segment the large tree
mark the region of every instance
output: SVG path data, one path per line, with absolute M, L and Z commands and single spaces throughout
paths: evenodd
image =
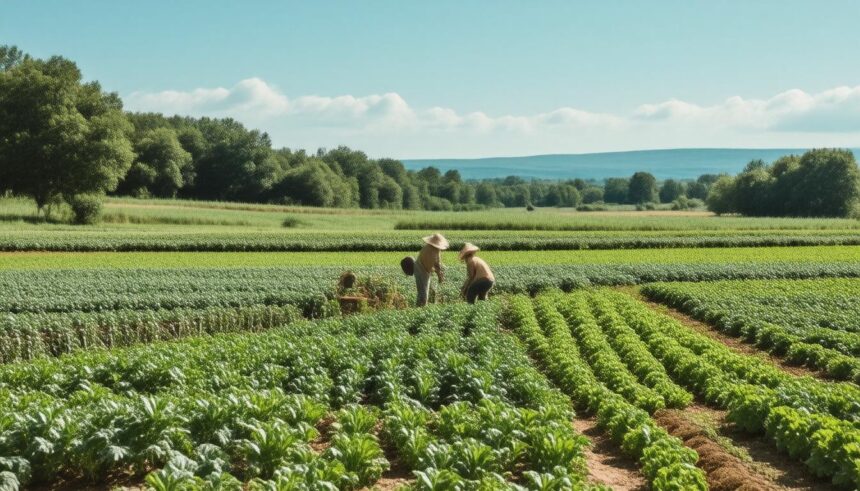
M 630 179 L 628 190 L 628 201 L 635 204 L 654 202 L 658 202 L 658 191 L 656 179 L 652 174 L 645 172 L 636 172 Z
M 660 188 L 659 195 L 660 201 L 663 203 L 671 203 L 685 194 L 685 188 L 684 183 L 673 179 L 666 179 Z
M 802 155 L 796 168 L 788 174 L 792 176 L 794 194 L 803 198 L 804 203 L 789 211 L 792 215 L 813 216 L 847 216 L 854 210 L 860 200 L 860 171 L 854 156 L 850 150 L 840 149 L 813 149 Z
M 117 95 L 104 93 L 97 82 L 83 83 L 81 73 L 75 63 L 61 57 L 39 60 L 17 55 L 17 60 L 10 63 L 4 62 L 4 68 L 0 73 L 0 182 L 14 193 L 33 197 L 40 212 L 47 204 L 61 197 L 68 199 L 81 194 L 97 194 L 114 189 L 129 167 L 134 157 L 128 135 L 133 131 L 122 111 L 121 101 Z

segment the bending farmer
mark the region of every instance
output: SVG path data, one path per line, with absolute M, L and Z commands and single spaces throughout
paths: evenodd
M 414 273 L 417 289 L 417 306 L 421 307 L 427 305 L 431 278 L 431 274 L 435 271 L 440 284 L 443 282 L 444 276 L 442 269 L 441 258 L 441 251 L 448 249 L 449 243 L 442 235 L 437 233 L 423 238 L 425 244 L 421 250 L 415 262 Z
M 486 262 L 475 255 L 480 249 L 473 244 L 467 242 L 459 253 L 459 258 L 466 263 L 467 271 L 467 278 L 461 290 L 461 295 L 470 303 L 475 303 L 476 299 L 486 300 L 489 292 L 493 286 L 495 281 L 494 275 Z

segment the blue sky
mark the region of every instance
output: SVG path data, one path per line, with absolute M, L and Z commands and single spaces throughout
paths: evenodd
M 269 132 L 276 144 L 309 149 L 348 144 L 376 156 L 413 157 L 465 157 L 683 147 L 857 146 L 860 142 L 860 63 L 856 63 L 860 36 L 860 2 L 852 1 L 460 1 L 274 2 L 180 1 L 0 1 L 0 43 L 15 44 L 38 57 L 60 54 L 77 61 L 85 76 L 122 95 L 129 109 L 232 117 Z

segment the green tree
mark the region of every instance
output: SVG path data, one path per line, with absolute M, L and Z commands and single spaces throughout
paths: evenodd
M 273 153 L 269 136 L 256 130 L 248 130 L 240 123 L 231 119 L 220 119 L 202 118 L 195 124 L 207 142 L 205 152 L 194 162 L 196 175 L 194 187 L 187 192 L 191 197 L 203 199 L 252 202 L 259 201 L 266 195 L 278 178 L 279 171 L 278 162 Z
M 476 188 L 475 198 L 477 203 L 489 207 L 494 207 L 499 205 L 499 203 L 496 188 L 493 184 L 485 181 L 478 184 Z
M 695 199 L 706 200 L 708 193 L 708 185 L 702 182 L 695 181 L 688 184 L 686 188 L 686 196 L 691 199 Z
M 860 200 L 860 174 L 854 155 L 850 150 L 840 149 L 815 149 L 807 152 L 800 157 L 796 170 L 790 173 L 793 177 L 795 197 L 803 197 L 803 205 L 797 204 L 792 209 L 787 210 L 789 214 L 803 216 L 838 217 L 848 216 L 855 208 Z
M 725 175 L 718 178 L 710 187 L 709 193 L 706 202 L 708 209 L 713 212 L 719 215 L 736 212 L 734 190 L 735 192 L 734 178 L 730 176 Z
M 609 178 L 605 180 L 604 191 L 604 195 L 603 200 L 608 203 L 628 203 L 628 191 L 630 184 L 629 179 L 623 178 Z
M 41 60 L 22 57 L 0 73 L 0 179 L 14 193 L 34 198 L 38 211 L 62 196 L 68 200 L 79 194 L 101 194 L 114 189 L 131 164 L 134 155 L 128 137 L 132 128 L 122 111 L 122 105 L 118 95 L 104 93 L 97 82 L 83 83 L 80 71 L 72 61 L 59 57 Z
M 684 183 L 673 179 L 666 179 L 663 183 L 659 191 L 659 198 L 662 203 L 671 203 L 680 197 L 685 195 L 685 188 Z
M 658 198 L 658 190 L 656 180 L 652 174 L 645 172 L 637 172 L 631 177 L 628 189 L 627 197 L 629 202 L 637 204 L 653 202 L 657 202 Z
M 325 163 L 317 159 L 311 159 L 307 163 L 288 170 L 282 179 L 272 187 L 271 193 L 276 201 L 298 204 L 308 206 L 333 207 L 353 207 L 356 201 L 353 197 L 354 190 L 350 181 L 338 175 Z
M 16 66 L 26 60 L 30 60 L 30 56 L 26 54 L 16 46 L 0 45 L 0 71 L 6 71 Z
M 775 208 L 775 203 L 773 192 L 775 182 L 766 163 L 760 160 L 752 160 L 746 167 L 744 171 L 734 179 L 734 192 L 735 206 L 738 212 L 745 215 L 756 216 L 781 215 L 780 210 Z
M 546 206 L 567 207 L 576 207 L 581 201 L 580 193 L 575 186 L 568 184 L 555 184 L 550 186 L 543 202 Z
M 178 139 L 176 132 L 172 129 L 163 127 L 155 129 L 148 130 L 134 146 L 137 156 L 132 168 L 118 188 L 118 192 L 122 194 L 142 194 L 165 198 L 172 198 L 176 196 L 179 189 L 183 186 L 185 169 L 192 164 L 192 155 L 184 149 Z
M 599 187 L 591 186 L 586 188 L 581 192 L 582 198 L 582 202 L 587 204 L 599 202 L 604 200 L 604 191 Z

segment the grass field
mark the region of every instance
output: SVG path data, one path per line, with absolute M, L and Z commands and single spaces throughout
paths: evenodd
M 390 266 L 396 270 L 400 260 L 409 253 L 400 252 L 140 252 L 0 252 L 0 269 L 23 269 L 168 268 L 209 268 L 220 267 L 245 268 L 311 266 L 338 266 L 348 269 L 364 266 Z M 628 264 L 761 263 L 796 262 L 860 262 L 860 246 L 810 246 L 806 247 L 700 248 L 593 250 L 559 251 L 488 251 L 479 255 L 494 265 Z M 458 262 L 456 252 L 444 252 L 443 261 L 449 268 L 463 268 Z
M 457 213 L 318 209 L 269 205 L 109 198 L 100 225 L 80 226 L 34 219 L 31 202 L 0 198 L 0 309 L 0 461 L 0 487 L 49 488 L 128 485 L 160 489 L 492 489 L 586 489 L 597 484 L 622 489 L 856 489 L 860 484 L 860 344 L 856 319 L 860 286 L 860 222 L 852 220 L 719 217 L 704 213 L 613 211 L 584 213 L 563 209 L 503 210 Z M 449 237 L 455 249 L 443 254 L 447 281 L 434 287 L 434 305 L 426 309 L 403 309 L 415 301 L 414 280 L 401 273 L 397 262 L 420 247 L 422 234 L 439 230 Z M 466 270 L 454 251 L 464 241 L 476 242 L 498 278 L 489 303 L 469 307 L 457 295 Z M 342 316 L 339 295 L 366 297 L 359 315 Z M 346 269 L 358 274 L 358 287 L 337 290 L 336 279 Z
M 108 198 L 104 206 L 104 220 L 95 230 L 151 231 L 155 228 L 194 228 L 204 231 L 282 229 L 286 217 L 294 217 L 299 223 L 288 229 L 298 231 L 354 231 L 407 229 L 412 230 L 525 230 L 594 231 L 695 231 L 790 230 L 860 230 L 860 221 L 851 219 L 818 219 L 719 217 L 707 212 L 631 211 L 625 207 L 615 211 L 599 212 L 583 212 L 562 208 L 542 208 L 530 213 L 523 208 L 507 208 L 470 212 L 436 212 L 397 210 L 325 209 L 269 205 L 185 201 L 181 200 L 142 200 L 127 198 Z M 27 200 L 5 198 L 0 200 L 0 229 L 25 230 L 77 230 L 81 228 L 59 223 L 34 223 L 35 206 Z M 55 214 L 61 218 L 64 212 L 61 208 Z

